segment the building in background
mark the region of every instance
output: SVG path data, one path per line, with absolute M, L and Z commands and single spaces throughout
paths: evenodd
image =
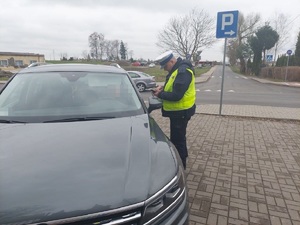
M 33 63 L 40 62 L 45 62 L 45 56 L 42 54 L 30 53 L 10 52 L 0 52 L 0 67 L 16 67 L 23 68 Z

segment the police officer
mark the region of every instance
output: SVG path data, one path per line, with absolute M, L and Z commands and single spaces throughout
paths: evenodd
M 195 102 L 196 98 L 194 69 L 190 61 L 179 58 L 181 57 L 175 58 L 172 51 L 167 51 L 156 58 L 155 61 L 158 62 L 163 69 L 168 72 L 164 86 L 159 86 L 153 90 L 153 95 L 154 95 L 163 100 L 162 116 L 170 118 L 170 139 L 177 149 L 181 158 L 184 168 L 186 168 L 186 158 L 188 157 L 188 153 L 186 141 L 186 131 L 189 119 L 195 114 L 196 107 Z

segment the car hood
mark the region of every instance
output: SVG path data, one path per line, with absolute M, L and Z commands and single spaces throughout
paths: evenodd
M 9 224 L 13 222 L 20 222 L 26 220 L 35 221 L 46 221 L 50 219 L 61 219 L 71 216 L 76 216 L 109 210 L 136 203 L 142 202 L 162 188 L 166 184 L 176 175 L 177 161 L 171 144 L 152 118 L 146 114 L 140 116 L 94 121 L 59 123 L 0 124 L 0 224 Z

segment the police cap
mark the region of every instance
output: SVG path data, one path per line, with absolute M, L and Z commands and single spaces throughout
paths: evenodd
M 170 49 L 169 51 L 165 52 L 157 57 L 155 60 L 157 63 L 158 61 L 161 67 L 161 69 L 165 67 L 165 66 L 173 57 L 173 53 Z

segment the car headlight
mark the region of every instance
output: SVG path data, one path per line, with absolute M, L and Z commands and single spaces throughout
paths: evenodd
M 183 168 L 180 165 L 177 174 L 167 185 L 154 195 L 147 199 L 145 203 L 145 210 L 142 217 L 142 224 L 149 225 L 157 224 L 163 221 L 181 206 L 186 199 L 187 193 Z

